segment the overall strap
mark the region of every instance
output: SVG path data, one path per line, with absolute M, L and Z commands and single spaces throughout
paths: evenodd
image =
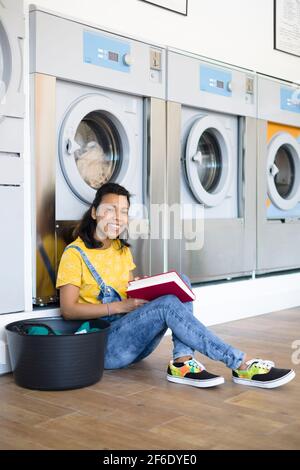
M 73 248 L 77 250 L 81 255 L 87 267 L 92 275 L 96 281 L 101 290 L 106 290 L 106 285 L 105 283 L 92 264 L 89 260 L 87 256 L 81 248 L 76 245 L 69 245 L 64 251 L 69 250 L 67 249 Z

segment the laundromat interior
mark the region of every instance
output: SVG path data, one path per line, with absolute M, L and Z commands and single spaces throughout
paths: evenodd
M 0 0 L 0 450 L 110 450 L 120 456 L 122 451 L 165 451 L 174 452 L 210 450 L 300 450 L 300 444 L 300 71 L 300 0 L 37 0 L 36 5 L 26 0 Z M 83 216 L 89 211 L 89 230 L 110 216 L 91 212 L 97 193 L 108 184 L 122 192 L 107 192 L 100 201 L 121 201 L 126 210 L 116 209 L 106 228 L 117 232 L 125 217 L 126 244 L 114 249 L 121 235 L 107 235 L 102 246 L 94 231 L 91 246 L 83 238 Z M 156 281 L 162 275 L 155 296 L 139 302 L 124 291 L 117 301 L 105 300 L 99 294 L 134 282 Z M 188 303 L 168 288 L 167 272 L 187 294 L 195 296 Z M 103 268 L 104 284 L 98 282 L 80 249 Z M 116 260 L 125 255 L 131 264 L 121 274 Z M 30 333 L 30 328 L 46 328 L 46 333 Z

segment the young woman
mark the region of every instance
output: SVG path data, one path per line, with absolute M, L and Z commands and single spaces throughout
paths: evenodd
M 130 203 L 130 194 L 125 188 L 113 183 L 107 183 L 98 190 L 91 206 L 82 219 L 76 231 L 74 242 L 66 248 L 61 259 L 57 279 L 57 288 L 60 288 L 61 313 L 65 319 L 91 319 L 100 317 L 110 322 L 105 360 L 105 369 L 116 369 L 125 367 L 146 357 L 157 347 L 167 329 L 171 329 L 174 346 L 173 357 L 168 366 L 167 379 L 172 382 L 200 387 L 211 387 L 224 383 L 224 378 L 210 373 L 205 368 L 194 356 L 195 349 L 214 360 L 221 361 L 232 370 L 233 381 L 240 384 L 268 388 L 278 387 L 295 378 L 295 372 L 290 369 L 277 369 L 273 362 L 259 359 L 248 359 L 245 353 L 227 344 L 215 335 L 193 316 L 193 302 L 183 303 L 174 295 L 166 295 L 149 302 L 139 299 L 126 298 L 127 281 L 134 279 L 132 273 L 136 266 L 133 261 L 129 245 L 123 237 L 128 224 L 128 214 Z M 180 276 L 190 287 L 190 280 L 184 275 Z

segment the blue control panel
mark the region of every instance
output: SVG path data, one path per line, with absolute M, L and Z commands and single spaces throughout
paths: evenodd
M 280 96 L 281 110 L 292 111 L 290 112 L 299 113 L 300 115 L 300 89 L 298 89 L 287 87 L 281 86 L 280 91 Z
M 128 58 L 130 54 L 130 46 L 128 43 L 113 39 L 103 35 L 85 31 L 83 40 L 84 46 L 83 51 L 84 57 L 83 59 L 85 63 L 108 68 L 119 71 L 129 73 L 130 69 L 130 65 L 126 64 L 126 58 Z
M 231 86 L 232 78 L 232 73 L 228 71 L 224 70 L 218 69 L 204 65 L 200 65 L 200 90 L 203 91 L 223 96 L 230 97 L 232 96 Z

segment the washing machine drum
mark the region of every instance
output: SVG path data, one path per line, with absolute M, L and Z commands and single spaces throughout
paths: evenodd
M 300 199 L 300 144 L 293 136 L 286 132 L 278 132 L 271 140 L 268 147 L 267 172 L 268 188 L 268 193 L 271 200 L 276 207 L 282 210 L 291 210 L 299 203 Z
M 131 132 L 118 108 L 114 106 L 110 99 L 100 95 L 89 95 L 77 101 L 68 111 L 61 128 L 59 140 L 59 154 L 61 167 L 65 178 L 71 189 L 81 200 L 89 204 L 93 201 L 97 189 L 107 182 L 114 182 L 128 171 L 130 150 Z
M 11 79 L 12 67 L 12 57 L 11 50 L 8 38 L 3 22 L 2 23 L 0 19 L 0 103 L 3 101 Z
M 196 200 L 208 207 L 213 207 L 221 204 L 227 195 L 232 178 L 232 165 L 230 148 L 230 144 L 226 130 L 221 121 L 214 117 L 210 116 L 204 116 L 196 121 L 192 127 L 187 140 L 184 162 L 185 166 L 185 172 L 188 184 Z

